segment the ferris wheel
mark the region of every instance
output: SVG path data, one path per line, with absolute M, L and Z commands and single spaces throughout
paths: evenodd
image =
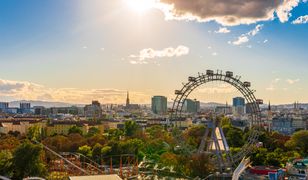
M 171 122 L 176 126 L 181 127 L 181 122 L 183 122 L 185 118 L 183 111 L 183 109 L 185 102 L 191 93 L 199 87 L 206 84 L 213 82 L 219 82 L 226 83 L 234 87 L 237 91 L 241 93 L 250 107 L 249 121 L 249 125 L 251 132 L 246 142 L 239 152 L 235 154 L 231 154 L 228 144 L 225 138 L 219 121 L 215 120 L 215 118 L 211 119 L 209 124 L 207 124 L 205 132 L 203 136 L 197 152 L 200 153 L 211 153 L 215 155 L 219 166 L 220 170 L 229 167 L 234 167 L 247 155 L 252 152 L 253 148 L 257 145 L 258 141 L 258 137 L 261 132 L 257 130 L 262 126 L 259 104 L 263 104 L 262 100 L 256 98 L 254 94 L 254 90 L 250 89 L 251 83 L 247 81 L 241 81 L 241 76 L 235 75 L 230 71 L 224 72 L 220 70 L 215 71 L 211 70 L 206 70 L 206 73 L 198 73 L 198 75 L 194 77 L 188 77 L 188 83 L 183 83 L 183 87 L 179 90 L 175 90 L 176 97 L 173 103 L 171 118 Z M 206 150 L 204 151 L 205 146 L 207 146 Z

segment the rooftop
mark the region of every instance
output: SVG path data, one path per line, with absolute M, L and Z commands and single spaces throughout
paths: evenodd
M 121 180 L 121 178 L 117 175 L 93 175 L 91 176 L 72 176 L 68 178 L 71 180 Z

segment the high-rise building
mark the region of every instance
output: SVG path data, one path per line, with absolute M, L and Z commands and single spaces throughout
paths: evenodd
M 241 106 L 245 106 L 245 99 L 242 97 L 237 97 L 233 98 L 233 105 L 234 107 Z
M 241 115 L 245 114 L 245 99 L 242 97 L 237 97 L 233 98 L 233 113 L 237 115 Z
M 184 102 L 184 111 L 191 113 L 197 113 L 200 109 L 200 101 L 188 99 L 187 98 Z
M 253 103 L 248 103 L 245 105 L 246 109 L 245 109 L 247 114 L 250 114 L 255 113 L 255 109 L 254 108 L 255 104 Z
M 31 104 L 29 103 L 20 103 L 20 113 L 24 114 L 31 113 Z
M 46 110 L 44 106 L 35 106 L 33 107 L 34 111 L 34 114 L 37 115 L 45 115 L 46 114 Z
M 228 105 L 227 101 L 226 104 L 223 106 L 216 106 L 215 109 L 215 113 L 218 114 L 222 114 L 227 115 L 228 114 L 232 114 L 232 107 Z
M 9 103 L 7 102 L 0 102 L 0 112 L 6 112 L 9 107 Z
M 30 109 L 31 108 L 31 104 L 29 103 L 20 103 L 20 109 Z
M 92 101 L 92 104 L 88 105 L 87 104 L 84 108 L 84 112 L 86 117 L 95 119 L 103 117 L 102 116 L 102 111 L 101 104 L 97 101 Z
M 165 114 L 167 111 L 167 97 L 161 96 L 156 96 L 152 97 L 152 99 L 151 108 L 153 112 L 153 113 L 158 114 Z

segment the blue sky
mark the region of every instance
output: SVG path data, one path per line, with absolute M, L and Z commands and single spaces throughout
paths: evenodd
M 276 104 L 283 103 L 290 103 L 295 101 L 308 102 L 308 96 L 306 92 L 308 85 L 308 55 L 306 51 L 308 44 L 308 23 L 303 22 L 299 24 L 291 23 L 299 17 L 308 15 L 308 2 L 293 0 L 277 1 L 275 5 L 267 4 L 258 4 L 256 9 L 259 13 L 262 9 L 272 9 L 273 13 L 261 14 L 240 13 L 236 12 L 227 14 L 222 11 L 218 13 L 201 12 L 202 6 L 206 7 L 209 4 L 197 4 L 196 9 L 192 9 L 190 5 L 180 6 L 180 0 L 119 0 L 110 1 L 88 0 L 30 0 L 26 1 L 10 0 L 2 0 L 0 4 L 0 61 L 1 65 L 0 78 L 0 100 L 5 101 L 20 99 L 58 101 L 77 103 L 85 103 L 97 98 L 103 103 L 124 103 L 127 89 L 131 92 L 132 103 L 149 103 L 151 95 L 166 95 L 171 101 L 174 90 L 181 87 L 182 82 L 186 82 L 188 76 L 203 72 L 207 69 L 231 70 L 253 83 L 253 89 L 257 90 L 257 97 Z M 222 84 L 217 83 L 202 87 L 192 95 L 203 101 L 213 101 L 226 102 L 239 93 Z M 167 12 L 164 8 L 173 3 L 173 9 Z M 234 22 L 221 17 L 236 17 Z M 249 38 L 248 42 L 236 41 L 240 39 Z M 217 33 L 221 27 L 223 33 Z M 288 3 L 293 2 L 291 9 Z M 147 7 L 155 1 L 155 5 Z M 284 11 L 277 10 L 284 7 Z

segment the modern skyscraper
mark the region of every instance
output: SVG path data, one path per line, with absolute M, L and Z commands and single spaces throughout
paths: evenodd
M 25 114 L 32 112 L 31 111 L 31 104 L 29 103 L 20 103 L 20 113 Z
M 233 110 L 234 114 L 239 115 L 241 115 L 245 114 L 245 99 L 242 97 L 236 97 L 234 98 L 233 99 Z
M 237 97 L 233 98 L 233 106 L 236 107 L 241 106 L 245 106 L 245 99 L 241 97 Z
M 200 109 L 200 102 L 195 100 L 187 99 L 184 101 L 184 109 L 186 112 L 193 113 L 197 113 Z
M 157 114 L 161 114 L 161 115 L 166 113 L 167 111 L 167 97 L 161 96 L 156 96 L 152 97 L 152 99 L 151 108 L 153 112 L 153 113 Z
M 9 103 L 7 102 L 0 102 L 0 112 L 6 112 L 9 107 Z
M 251 114 L 254 113 L 254 104 L 252 103 L 247 103 L 245 107 L 247 108 L 245 109 L 247 114 Z

